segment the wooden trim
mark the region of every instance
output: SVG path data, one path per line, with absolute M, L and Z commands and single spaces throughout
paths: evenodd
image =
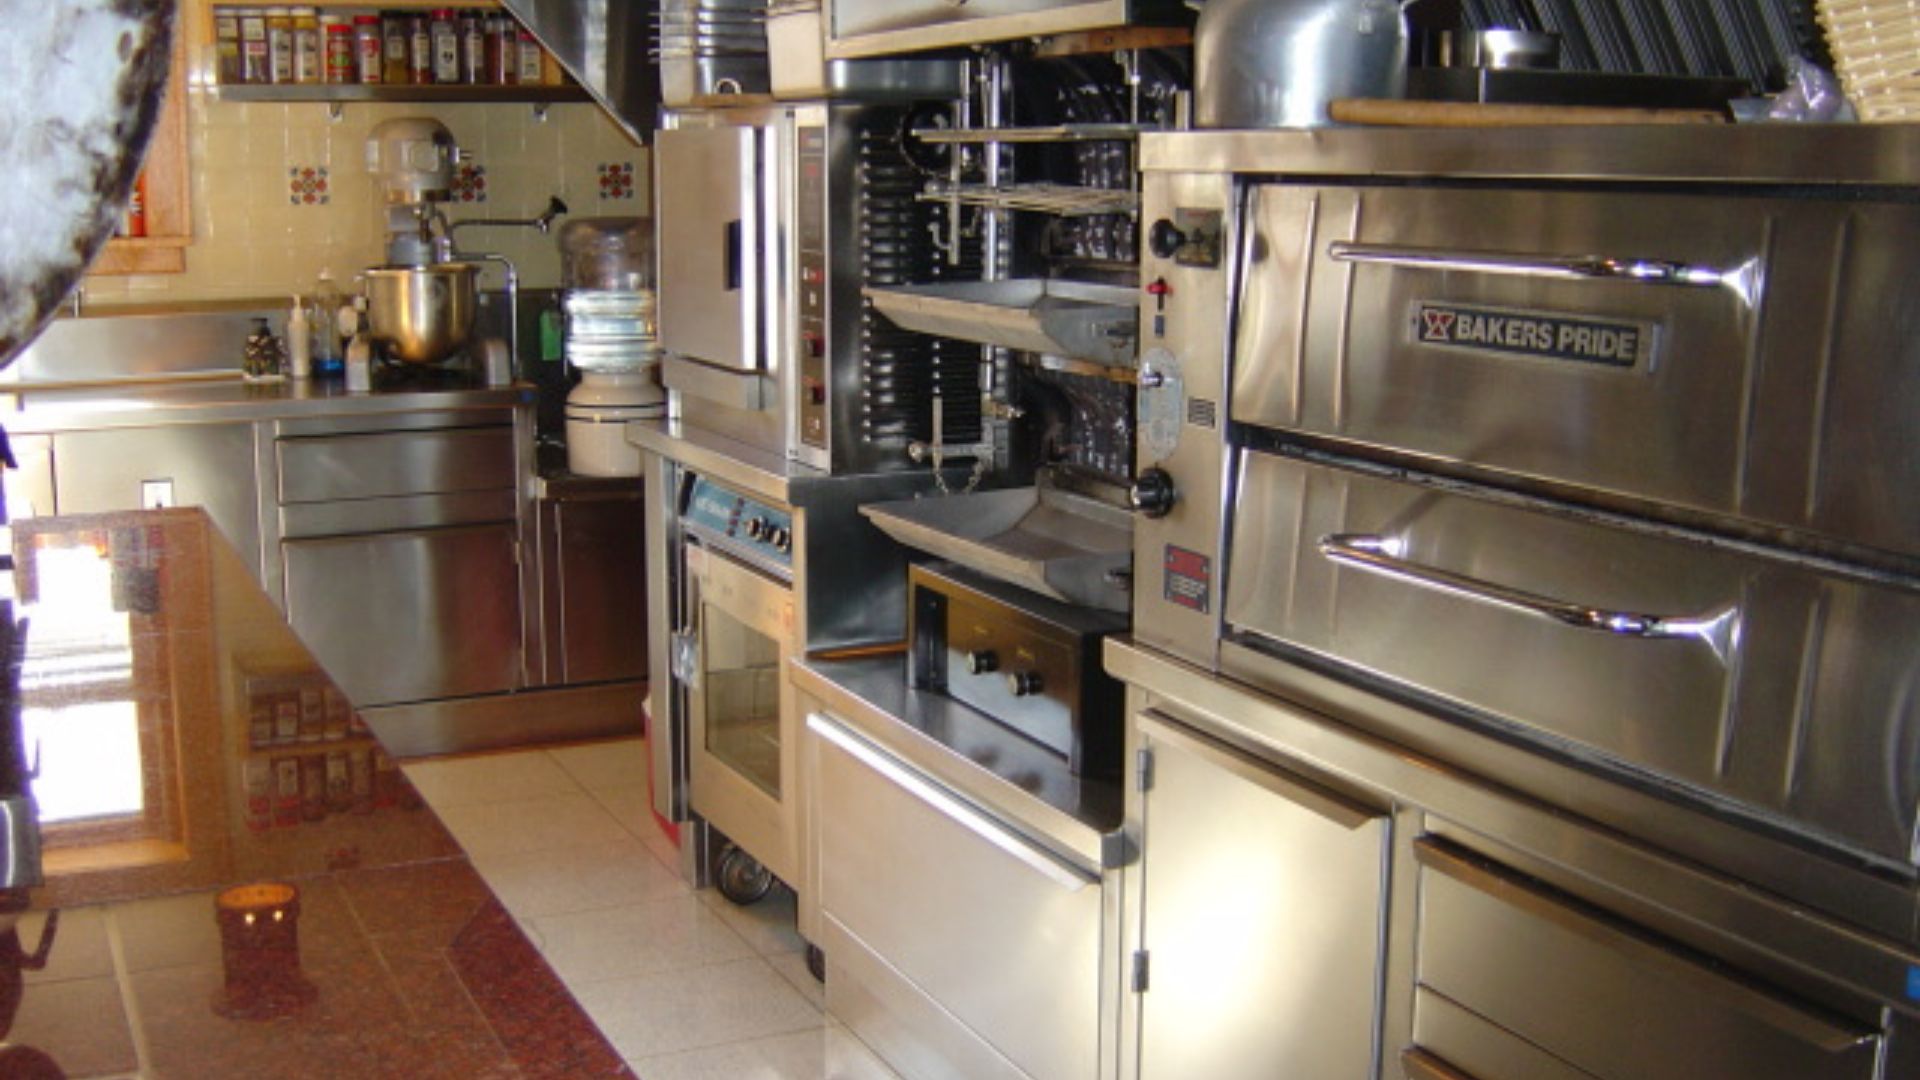
M 177 19 L 172 46 L 172 60 L 166 93 L 145 159 L 148 237 L 110 240 L 87 271 L 94 276 L 145 273 L 182 273 L 185 269 L 185 247 L 191 243 L 192 229 L 186 107 L 188 71 L 187 25 L 184 13 Z

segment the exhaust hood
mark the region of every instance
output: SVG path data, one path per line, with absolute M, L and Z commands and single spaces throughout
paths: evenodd
M 645 142 L 656 126 L 659 100 L 659 68 L 649 55 L 657 0 L 503 0 L 504 4 L 632 138 Z

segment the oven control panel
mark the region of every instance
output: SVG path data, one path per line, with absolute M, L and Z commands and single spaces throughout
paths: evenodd
M 830 393 L 828 345 L 826 201 L 827 130 L 820 126 L 803 126 L 798 129 L 797 221 L 796 226 L 799 286 L 797 298 L 798 338 L 795 343 L 798 360 L 798 434 L 803 445 L 822 451 L 829 450 L 828 415 Z
M 792 511 L 754 500 L 701 476 L 692 476 L 681 515 L 682 525 L 714 547 L 734 553 L 752 564 L 783 573 L 790 572 L 793 541 Z

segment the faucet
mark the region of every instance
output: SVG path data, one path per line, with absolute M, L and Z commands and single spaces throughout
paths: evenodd
M 452 223 L 447 230 L 447 239 L 450 246 L 454 234 L 458 229 L 471 226 L 530 227 L 543 234 L 550 231 L 553 220 L 559 216 L 568 213 L 569 209 L 565 203 L 556 196 L 551 196 L 548 205 L 538 216 L 528 219 L 492 218 L 467 218 Z

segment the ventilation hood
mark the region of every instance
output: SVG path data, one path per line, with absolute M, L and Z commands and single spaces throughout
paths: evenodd
M 631 137 L 645 142 L 656 125 L 659 100 L 658 65 L 649 57 L 657 0 L 503 0 L 504 6 L 517 17 Z

